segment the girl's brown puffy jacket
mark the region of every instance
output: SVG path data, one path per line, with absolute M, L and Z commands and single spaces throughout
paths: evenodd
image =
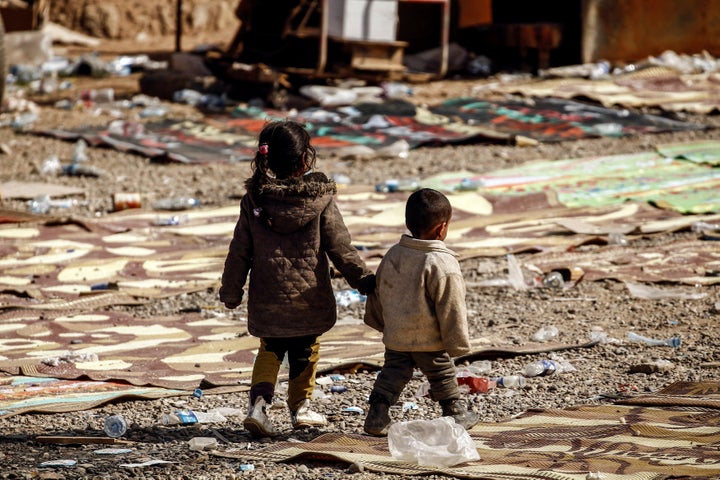
M 226 260 L 219 295 L 223 303 L 239 304 L 243 296 L 243 289 L 249 272 L 248 315 L 248 329 L 250 334 L 259 338 L 300 336 L 325 333 L 336 321 L 336 303 L 331 283 L 330 261 L 353 288 L 357 288 L 363 293 L 374 288 L 374 276 L 364 263 L 351 243 L 351 238 L 334 199 L 337 184 L 318 171 L 298 178 L 282 180 L 270 180 L 258 186 L 252 177 L 246 183 L 247 192 L 241 200 L 240 217 L 237 223 Z

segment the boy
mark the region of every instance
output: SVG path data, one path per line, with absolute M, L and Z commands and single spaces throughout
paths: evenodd
M 403 235 L 398 243 L 389 250 L 378 267 L 376 278 L 377 286 L 374 294 L 369 294 L 364 323 L 382 332 L 385 346 L 384 365 L 376 380 L 369 400 L 370 407 L 364 426 L 365 433 L 377 436 L 386 436 L 390 425 L 389 407 L 395 403 L 412 376 L 414 368 L 418 367 L 429 380 L 431 398 L 441 404 L 443 416 L 452 416 L 457 423 L 468 429 L 479 421 L 478 415 L 468 410 L 464 401 L 460 399 L 455 367 L 451 357 L 469 353 L 470 349 L 465 298 L 465 283 L 455 254 L 444 245 L 452 212 L 450 202 L 441 192 L 426 188 L 415 192 L 407 199 L 405 214 L 406 225 L 412 236 Z

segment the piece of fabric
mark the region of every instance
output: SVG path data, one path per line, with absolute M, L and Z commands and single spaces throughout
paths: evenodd
M 225 263 L 219 295 L 221 302 L 238 305 L 242 299 L 244 287 L 249 275 L 248 304 L 248 329 L 251 334 L 260 338 L 318 335 L 330 329 L 337 319 L 336 303 L 332 288 L 330 261 L 353 288 L 358 288 L 361 278 L 372 275 L 351 243 L 351 237 L 334 200 L 337 185 L 323 174 L 318 172 L 287 180 L 270 180 L 268 184 L 256 185 L 251 177 L 246 186 L 248 192 L 241 201 L 240 217 L 236 225 Z
M 383 324 L 383 342 L 388 349 L 411 352 L 447 351 L 452 357 L 470 352 L 465 298 L 466 292 L 463 276 L 455 253 L 447 248 L 442 240 L 420 240 L 404 234 L 398 243 L 389 249 L 377 269 L 377 306 L 366 309 L 367 324 Z
M 210 455 L 260 462 L 288 462 L 322 458 L 328 460 L 362 465 L 365 470 L 410 477 L 436 474 L 465 479 L 555 479 L 584 480 L 588 478 L 621 478 L 625 480 L 658 480 L 674 478 L 717 478 L 720 474 L 720 453 L 717 448 L 720 438 L 720 382 L 681 382 L 680 389 L 671 384 L 666 390 L 640 396 L 636 404 L 581 405 L 564 409 L 534 409 L 514 418 L 498 422 L 480 422 L 468 431 L 481 459 L 449 467 L 434 467 L 393 459 L 390 453 L 387 438 L 341 433 L 328 433 L 305 443 L 291 442 L 276 442 L 259 450 L 212 451 Z

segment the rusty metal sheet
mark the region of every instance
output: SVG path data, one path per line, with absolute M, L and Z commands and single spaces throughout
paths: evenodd
M 592 62 L 603 59 L 613 62 L 632 62 L 670 50 L 682 53 L 692 54 L 706 50 L 715 55 L 720 54 L 720 2 L 709 0 L 654 0 L 650 3 L 645 0 L 585 0 L 583 4 L 582 62 Z

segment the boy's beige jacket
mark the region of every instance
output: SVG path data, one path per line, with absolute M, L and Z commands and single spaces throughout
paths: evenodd
M 369 295 L 364 319 L 366 324 L 383 332 L 383 342 L 388 349 L 406 352 L 446 351 L 452 356 L 459 356 L 470 352 L 464 279 L 455 253 L 448 249 L 441 240 L 420 240 L 403 234 L 401 241 L 389 250 L 378 267 L 375 293 Z

